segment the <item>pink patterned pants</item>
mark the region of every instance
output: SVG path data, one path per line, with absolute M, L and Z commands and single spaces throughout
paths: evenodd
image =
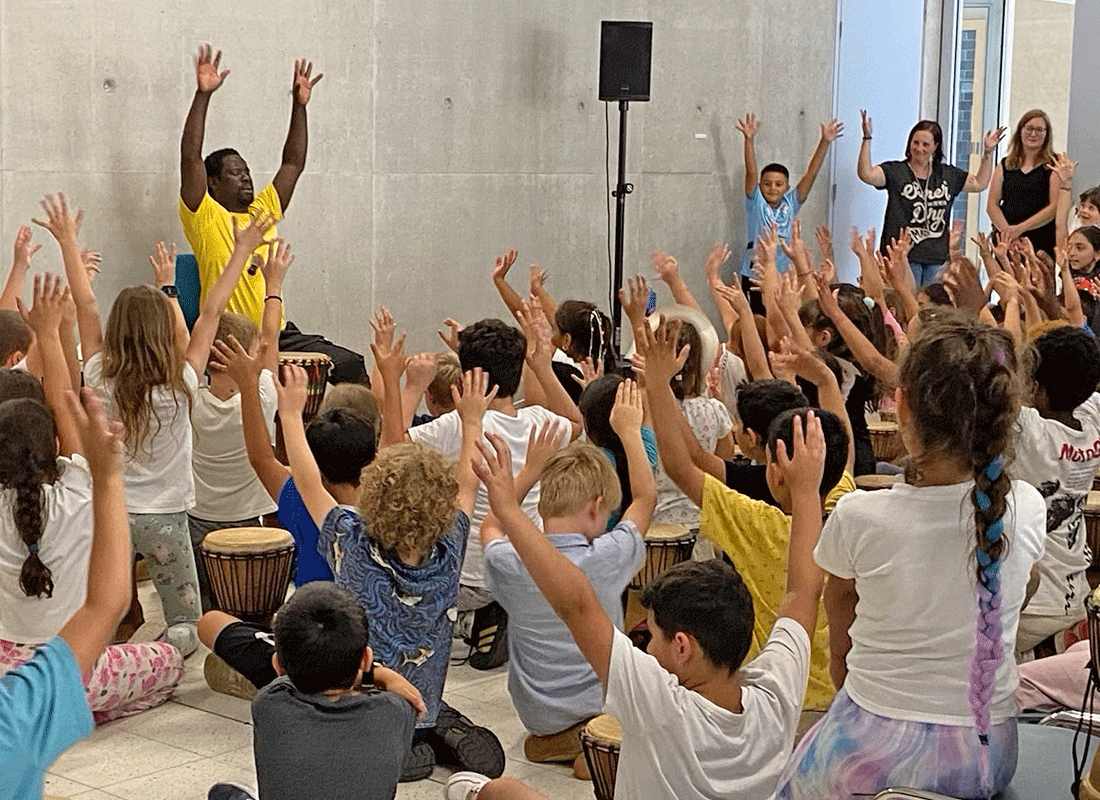
M 183 658 L 179 650 L 171 644 L 160 642 L 109 644 L 90 674 L 84 676 L 86 695 L 96 723 L 100 724 L 153 708 L 167 701 L 182 677 L 184 669 Z M 31 659 L 39 645 L 16 643 L 0 639 L 0 674 L 6 673 Z

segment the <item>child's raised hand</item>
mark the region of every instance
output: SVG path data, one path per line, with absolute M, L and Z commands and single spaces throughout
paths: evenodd
M 476 443 L 483 460 L 474 459 L 473 468 L 475 473 L 485 486 L 492 512 L 499 517 L 503 510 L 518 507 L 510 450 L 502 438 L 490 432 L 485 434 L 488 444 L 480 440 Z
M 539 474 L 543 466 L 552 454 L 558 451 L 566 440 L 569 430 L 567 426 L 562 426 L 559 419 L 548 419 L 537 428 L 532 428 L 529 437 L 525 465 L 527 469 L 535 474 Z
M 826 451 L 825 441 L 820 422 L 814 411 L 810 410 L 805 414 L 806 426 L 803 434 L 803 419 L 801 415 L 796 415 L 793 420 L 793 454 L 789 454 L 785 442 L 780 438 L 776 444 L 776 460 L 785 482 L 792 494 L 798 494 L 819 496 Z
M 402 333 L 393 344 L 388 345 L 375 341 L 370 346 L 375 360 L 375 364 L 381 374 L 388 377 L 392 377 L 395 381 L 399 379 L 405 368 L 406 360 L 403 346 L 407 334 Z
M 832 259 L 825 259 L 820 265 L 817 273 L 825 279 L 828 284 L 836 283 L 837 279 L 837 273 L 835 265 Z
M 405 373 L 407 386 L 411 386 L 422 391 L 428 387 L 434 379 L 438 371 L 438 361 L 435 353 L 429 352 L 422 352 L 414 355 L 407 360 Z
M 1019 296 L 1020 286 L 1015 277 L 1005 270 L 1000 270 L 993 278 L 993 286 L 1003 304 L 1006 305 L 1013 300 L 1019 300 Z
M 304 368 L 291 364 L 283 364 L 281 368 L 282 378 L 281 382 L 276 382 L 278 402 L 278 411 L 281 417 L 285 419 L 296 418 L 300 420 L 304 411 L 308 396 L 308 374 Z
M 28 267 L 32 256 L 39 250 L 42 244 L 32 243 L 32 232 L 30 227 L 24 224 L 19 227 L 13 245 L 13 268 L 24 268 Z
M 840 307 L 835 295 L 832 287 L 823 274 L 819 273 L 814 273 L 813 278 L 818 290 L 818 301 L 823 313 L 831 319 L 837 319 L 844 313 Z
M 261 340 L 255 358 L 248 352 L 233 335 L 229 334 L 226 341 L 218 339 L 213 342 L 211 350 L 212 359 L 208 364 L 208 368 L 216 372 L 224 372 L 237 386 L 240 391 L 257 384 L 259 376 L 263 369 L 263 364 L 268 345 Z
M 234 247 L 249 253 L 253 252 L 262 245 L 278 240 L 266 240 L 265 235 L 275 225 L 276 219 L 270 212 L 261 211 L 251 216 L 248 224 L 242 228 L 238 227 L 236 217 L 232 215 L 232 222 L 234 242 Z
M 443 325 L 448 329 L 448 334 L 441 330 L 436 331 L 440 338 L 448 347 L 452 351 L 457 354 L 459 350 L 459 334 L 462 329 L 461 325 L 453 319 L 448 317 L 443 321 Z
M 154 283 L 158 288 L 175 284 L 175 268 L 177 253 L 177 248 L 174 242 L 168 247 L 161 241 L 156 243 L 155 254 L 149 257 L 149 262 L 153 269 Z
M 90 282 L 93 281 L 100 271 L 100 266 L 102 262 L 102 256 L 100 252 L 87 248 L 83 248 L 80 252 L 80 259 Z
M 726 300 L 732 306 L 739 316 L 743 316 L 747 310 L 751 317 L 751 311 L 748 300 L 745 296 L 741 286 L 739 278 L 735 277 L 733 283 L 729 285 L 725 285 L 715 286 L 715 291 Z
M 498 387 L 494 385 L 490 391 L 488 387 L 488 374 L 478 367 L 463 373 L 462 380 L 462 389 L 460 394 L 457 386 L 451 385 L 451 395 L 460 419 L 464 425 L 475 425 L 480 427 L 482 418 L 496 396 Z
M 680 371 L 687 359 L 690 349 L 690 344 L 686 344 L 678 353 L 676 350 L 681 324 L 679 320 L 666 322 L 662 315 L 660 323 L 654 332 L 647 323 L 634 331 L 637 342 L 637 349 L 645 358 L 644 367 L 647 385 L 654 387 L 668 383 Z
M 518 256 L 518 251 L 511 248 L 508 252 L 495 258 L 492 274 L 493 281 L 500 281 L 505 280 L 508 272 Z
M 645 310 L 649 294 L 649 287 L 644 275 L 637 275 L 627 279 L 626 286 L 619 289 L 619 297 L 622 308 L 633 329 L 643 323 L 645 318 Z
M 832 143 L 838 138 L 843 135 L 844 128 L 844 124 L 834 117 L 830 121 L 821 124 L 821 140 L 827 143 Z
M 633 380 L 625 379 L 619 384 L 616 394 L 616 400 L 610 414 L 609 421 L 613 431 L 622 439 L 639 431 L 644 417 L 642 395 L 637 385 Z
M 45 228 L 50 232 L 59 243 L 63 241 L 70 241 L 75 243 L 82 223 L 83 212 L 78 210 L 74 215 L 70 213 L 64 193 L 60 193 L 56 195 L 47 195 L 40 203 L 47 216 L 47 220 L 32 219 L 33 223 Z
M 548 277 L 548 272 L 536 264 L 531 264 L 529 276 L 529 290 L 532 295 L 537 295 L 539 291 L 543 290 L 545 282 Z
M 711 251 L 707 255 L 704 266 L 704 273 L 709 285 L 714 285 L 722 283 L 720 272 L 721 268 L 727 261 L 730 255 L 730 249 L 728 243 L 720 242 L 715 244 Z
M 815 235 L 821 255 L 823 260 L 832 260 L 834 256 L 832 234 L 828 227 L 824 225 L 818 225 L 815 231 Z
M 679 277 L 678 261 L 672 256 L 659 250 L 656 250 L 651 253 L 651 261 L 653 265 L 655 274 L 659 280 L 667 283 L 676 279 Z
M 738 119 L 736 126 L 737 130 L 740 131 L 747 140 L 753 140 L 759 128 L 759 121 L 752 112 L 746 114 L 744 118 Z
M 291 250 L 291 245 L 280 238 L 268 243 L 267 257 L 260 269 L 266 284 L 274 284 L 281 285 L 295 257 Z
M 31 310 L 26 308 L 21 298 L 16 298 L 18 310 L 37 338 L 42 339 L 52 335 L 56 336 L 64 317 L 67 297 L 66 288 L 59 277 L 48 272 L 40 275 L 35 275 L 33 281 L 33 304 Z
M 527 352 L 526 357 L 529 365 L 533 368 L 537 366 L 548 366 L 552 359 L 554 349 L 550 340 L 549 329 L 541 312 L 541 308 L 537 303 L 533 305 L 525 301 L 515 313 L 527 341 Z
M 387 348 L 391 346 L 393 341 L 395 326 L 395 321 L 388 309 L 384 306 L 380 306 L 376 311 L 370 321 L 370 324 L 374 332 L 374 342 L 380 346 Z
M 125 450 L 123 425 L 119 422 L 109 422 L 103 405 L 93 389 L 84 387 L 78 395 L 71 391 L 66 391 L 66 399 L 69 405 L 72 417 L 78 428 L 83 446 L 83 453 L 94 476 L 121 475 L 124 470 L 124 458 Z

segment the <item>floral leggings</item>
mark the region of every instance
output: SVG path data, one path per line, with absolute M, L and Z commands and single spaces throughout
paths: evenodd
M 156 707 L 168 700 L 182 677 L 184 670 L 183 657 L 177 648 L 165 642 L 129 643 L 108 646 L 84 681 L 87 699 L 96 723 L 100 724 Z M 21 644 L 0 639 L 0 674 L 13 670 L 32 658 L 39 644 Z

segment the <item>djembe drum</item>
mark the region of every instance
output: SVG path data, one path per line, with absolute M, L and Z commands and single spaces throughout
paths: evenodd
M 308 377 L 308 391 L 306 403 L 303 413 L 303 417 L 307 422 L 318 413 L 325 393 L 327 378 L 332 366 L 331 358 L 324 353 L 306 352 L 279 352 L 279 366 L 288 365 L 299 366 L 306 370 Z
M 696 540 L 696 535 L 683 525 L 672 523 L 656 523 L 651 525 L 645 537 L 646 562 L 627 587 L 633 589 L 641 589 L 673 566 L 690 559 Z
M 855 484 L 858 489 L 869 491 L 889 489 L 895 484 L 901 482 L 905 482 L 903 476 L 899 474 L 891 475 L 869 474 L 855 477 Z
M 1092 556 L 1091 567 L 1096 568 L 1100 559 L 1100 491 L 1093 490 L 1089 492 L 1087 497 L 1082 507 L 1082 511 L 1086 533 L 1086 540 Z
M 613 800 L 622 736 L 621 726 L 615 717 L 602 713 L 588 722 L 580 733 L 580 742 L 592 778 L 593 790 L 596 800 Z
M 200 553 L 208 575 L 215 602 L 218 608 L 243 620 L 263 624 L 270 624 L 271 618 L 284 602 L 292 574 L 295 558 L 295 543 L 290 533 L 280 528 L 232 528 L 212 532 L 205 537 L 200 546 Z
M 877 460 L 888 462 L 892 461 L 902 454 L 904 450 L 898 431 L 898 426 L 897 422 L 881 421 L 871 421 L 867 423 L 874 455 Z

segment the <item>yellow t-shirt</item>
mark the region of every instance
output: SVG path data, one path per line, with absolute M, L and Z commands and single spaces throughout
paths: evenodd
M 272 183 L 255 196 L 248 213 L 232 213 L 206 193 L 196 211 L 189 210 L 181 198 L 179 202 L 179 215 L 186 236 L 196 257 L 201 285 L 201 303 L 229 260 L 234 244 L 232 219 L 236 217 L 238 228 L 247 225 L 251 215 L 261 212 L 268 212 L 278 220 L 282 219 L 281 202 Z M 255 275 L 249 275 L 247 266 L 230 298 L 226 310 L 248 316 L 257 326 L 261 325 L 266 286 L 263 276 L 258 269 Z M 255 251 L 262 257 L 267 258 L 267 247 L 263 245 Z M 277 232 L 273 227 L 266 238 L 273 238 Z
M 738 493 L 708 474 L 705 479 L 702 495 L 700 533 L 722 548 L 738 569 L 753 599 L 755 615 L 752 646 L 747 659 L 755 657 L 766 642 L 777 617 L 777 612 L 786 590 L 787 554 L 790 532 L 790 517 L 779 508 Z M 823 710 L 828 708 L 835 693 L 829 674 L 829 647 L 827 619 L 823 605 L 819 609 L 815 633 L 812 640 L 809 682 L 803 706 L 807 710 Z M 825 505 L 830 511 L 840 497 L 855 489 L 853 477 L 847 471 L 827 499 Z

